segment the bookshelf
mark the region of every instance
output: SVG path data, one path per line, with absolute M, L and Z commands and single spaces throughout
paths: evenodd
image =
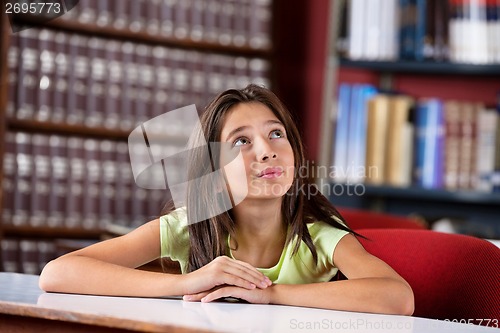
M 389 96 L 402 93 L 411 97 L 414 102 L 419 103 L 423 98 L 431 97 L 468 103 L 481 103 L 492 111 L 497 105 L 498 94 L 500 94 L 500 64 L 499 60 L 480 63 L 441 59 L 437 61 L 394 58 L 374 60 L 369 57 L 354 57 L 350 59 L 346 54 L 346 26 L 350 23 L 343 23 L 342 17 L 346 17 L 345 5 L 352 1 L 329 1 L 328 30 L 326 43 L 325 74 L 323 89 L 319 159 L 319 164 L 328 168 L 336 168 L 334 163 L 336 130 L 339 108 L 339 89 L 342 84 L 370 84 Z M 404 215 L 414 214 L 422 217 L 431 223 L 439 218 L 447 218 L 462 222 L 461 232 L 492 238 L 500 238 L 500 225 L 498 219 L 500 194 L 490 190 L 477 190 L 473 188 L 448 188 L 444 186 L 429 188 L 415 183 L 415 175 L 412 169 L 412 178 L 409 184 L 395 186 L 384 182 L 375 184 L 365 181 L 350 183 L 330 177 L 318 184 L 335 205 L 375 210 Z M 415 121 L 417 107 L 415 103 L 409 112 L 411 122 Z M 359 5 L 362 1 L 352 0 Z M 371 112 L 368 105 L 366 112 Z M 340 48 L 344 54 L 338 53 Z
M 169 193 L 163 190 L 147 190 L 137 187 L 133 180 L 127 145 L 128 134 L 139 124 L 163 113 L 194 103 L 199 113 L 213 96 L 224 89 L 236 87 L 241 88 L 252 82 L 274 88 L 275 59 L 273 23 L 276 4 L 270 0 L 247 1 L 219 0 L 133 0 L 107 1 L 81 0 L 75 7 L 60 17 L 47 21 L 38 16 L 16 15 L 15 23 L 29 28 L 13 33 L 7 15 L 1 14 L 0 67 L 0 135 L 2 139 L 0 177 L 2 188 L 0 196 L 0 271 L 14 271 L 37 274 L 46 262 L 56 255 L 62 254 L 58 246 L 68 239 L 77 244 L 99 240 L 111 224 L 123 227 L 134 227 L 158 216 Z M 170 139 L 177 141 L 174 133 Z

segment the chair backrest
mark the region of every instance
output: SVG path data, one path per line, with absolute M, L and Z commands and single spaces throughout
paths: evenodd
M 407 217 L 391 214 L 380 213 L 371 211 L 348 208 L 343 208 L 337 207 L 338 210 L 347 222 L 348 226 L 354 230 L 369 228 L 393 228 L 416 229 L 426 229 L 426 226 L 413 219 Z
M 480 323 L 475 319 L 490 319 L 500 321 L 500 249 L 489 242 L 475 237 L 455 234 L 448 234 L 427 230 L 393 229 L 366 229 L 357 231 L 369 240 L 358 238 L 367 251 L 383 260 L 405 278 L 412 287 L 415 295 L 415 309 L 414 316 L 446 320 L 474 319 L 475 324 Z M 487 325 L 485 320 L 482 324 Z

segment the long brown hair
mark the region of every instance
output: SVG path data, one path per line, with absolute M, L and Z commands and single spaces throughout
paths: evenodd
M 222 127 L 229 110 L 237 104 L 257 102 L 267 106 L 284 126 L 294 155 L 295 176 L 292 185 L 282 200 L 281 212 L 284 220 L 288 225 L 288 233 L 286 237 L 286 244 L 296 238 L 303 241 L 309 248 L 315 261 L 317 261 L 317 252 L 307 228 L 307 223 L 322 221 L 336 228 L 354 233 L 351 229 L 337 220 L 345 222 L 340 214 L 324 195 L 315 189 L 313 196 L 310 188 L 315 185 L 310 183 L 306 175 L 302 172 L 298 172 L 306 167 L 303 143 L 291 114 L 274 93 L 267 89 L 250 83 L 245 89 L 229 89 L 216 96 L 206 108 L 200 119 L 201 127 L 199 133 L 193 133 L 193 139 L 192 144 L 197 145 L 202 140 L 209 142 L 219 142 L 221 138 Z M 188 271 L 193 271 L 202 267 L 221 255 L 227 255 L 228 249 L 227 239 L 228 235 L 234 236 L 234 223 L 230 206 L 225 212 L 199 222 L 193 220 L 193 216 L 200 216 L 199 211 L 206 212 L 222 201 L 214 197 L 213 184 L 198 182 L 194 184 L 190 182 L 188 186 L 186 205 L 190 243 Z M 197 179 L 219 168 L 219 159 L 210 156 L 211 163 L 206 163 L 207 159 L 202 149 L 192 149 L 189 156 L 188 179 Z M 298 251 L 301 242 L 297 241 L 294 245 L 293 254 Z M 170 204 L 162 213 L 166 213 L 173 209 Z

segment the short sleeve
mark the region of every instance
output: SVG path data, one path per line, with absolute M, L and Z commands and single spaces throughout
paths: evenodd
M 168 257 L 173 260 L 178 261 L 182 263 L 186 262 L 189 254 L 189 235 L 187 225 L 187 218 L 185 208 L 180 208 L 168 214 L 160 217 L 160 233 L 161 257 Z
M 339 229 L 328 224 L 324 222 L 315 222 L 310 226 L 309 231 L 311 235 L 313 242 L 316 247 L 318 255 L 318 264 L 326 268 L 329 267 L 335 267 L 333 260 L 333 255 L 337 245 L 342 238 L 350 232 Z M 341 221 L 337 220 L 339 223 L 343 223 Z

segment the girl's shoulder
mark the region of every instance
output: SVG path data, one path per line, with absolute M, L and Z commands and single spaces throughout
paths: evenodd
M 323 221 L 315 221 L 307 224 L 308 230 L 312 238 L 313 242 L 320 240 L 326 240 L 326 241 L 335 239 L 339 240 L 345 235 L 350 233 L 341 229 L 331 225 Z M 339 224 L 345 225 L 339 218 L 333 217 Z
M 159 218 L 160 222 L 161 225 L 165 225 L 170 227 L 174 227 L 181 228 L 187 227 L 187 215 L 186 208 L 184 207 L 180 207 L 176 209 L 167 214 L 163 215 Z

